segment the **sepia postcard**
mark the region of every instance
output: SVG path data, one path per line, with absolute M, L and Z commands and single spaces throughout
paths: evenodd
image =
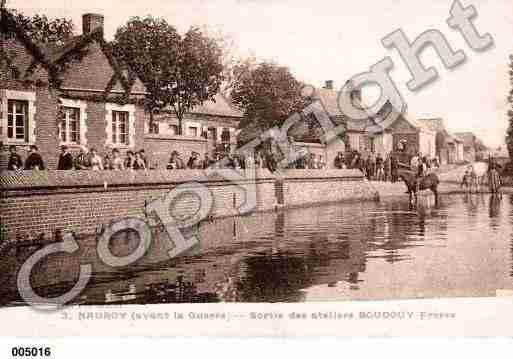
M 513 335 L 513 86 L 513 0 L 384 0 L 380 1 L 228 0 L 64 1 L 0 0 L 0 336 L 31 337 L 138 337 L 317 337 L 321 336 L 396 337 L 427 336 L 460 337 L 505 337 Z M 51 347 L 12 346 L 11 357 L 52 357 Z

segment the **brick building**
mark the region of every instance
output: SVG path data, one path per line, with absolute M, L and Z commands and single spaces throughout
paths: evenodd
M 66 145 L 76 151 L 80 145 L 86 145 L 90 148 L 96 148 L 101 154 L 115 147 L 123 150 L 143 148 L 145 114 L 142 104 L 146 91 L 141 81 L 131 74 L 113 58 L 108 45 L 103 38 L 103 15 L 87 14 L 83 16 L 83 34 L 75 37 L 60 46 L 47 44 L 39 46 L 26 37 L 13 21 L 3 32 L 2 46 L 14 55 L 11 61 L 12 73 L 4 73 L 0 80 L 0 89 L 2 110 L 0 135 L 4 144 L 16 145 L 24 158 L 29 145 L 36 144 L 50 169 L 55 169 L 60 145 Z M 11 16 L 4 10 L 5 16 Z
M 172 109 L 168 109 L 154 116 L 155 125 L 150 134 L 148 126 L 145 127 L 145 148 L 147 153 L 151 154 L 156 162 L 161 163 L 168 160 L 171 151 L 176 150 L 187 156 L 193 151 L 203 154 L 207 152 L 210 156 L 215 152 L 235 151 L 237 144 L 237 138 L 239 123 L 242 117 L 242 113 L 231 105 L 228 99 L 218 93 L 213 101 L 207 101 L 195 108 L 184 116 L 183 123 L 182 135 L 178 135 L 178 129 L 179 123 Z
M 346 150 L 357 150 L 365 156 L 371 152 L 380 153 L 384 155 L 401 147 L 410 154 L 417 152 L 431 157 L 435 157 L 435 132 L 421 122 L 405 114 L 398 114 L 390 103 L 385 104 L 378 114 L 362 120 L 355 120 L 348 118 L 341 111 L 338 105 L 338 92 L 334 90 L 332 81 L 326 81 L 325 88 L 315 90 L 319 99 L 320 99 L 333 122 L 338 125 L 345 124 L 347 129 L 345 139 Z M 354 92 L 354 100 L 361 103 L 361 94 L 358 90 Z
M 429 119 L 422 119 L 419 121 L 436 132 L 436 152 L 441 164 L 450 164 L 459 163 L 464 161 L 464 150 L 463 141 L 458 137 L 448 131 L 445 126 L 444 120 L 441 118 L 433 118 Z
M 236 144 L 236 131 L 241 113 L 232 107 L 221 94 L 185 115 L 183 136 L 176 136 L 177 121 L 170 111 L 165 111 L 157 117 L 157 131 L 150 132 L 147 124 L 149 116 L 144 110 L 143 101 L 146 94 L 145 86 L 129 69 L 114 58 L 108 43 L 103 38 L 104 17 L 96 14 L 83 14 L 82 34 L 72 38 L 64 44 L 36 44 L 19 29 L 8 11 L 2 10 L 9 22 L 0 28 L 2 48 L 13 55 L 9 60 L 9 71 L 3 71 L 0 75 L 0 140 L 7 145 L 15 145 L 24 159 L 30 145 L 37 145 L 49 169 L 55 169 L 61 145 L 66 145 L 76 152 L 82 144 L 103 154 L 117 148 L 123 153 L 129 150 L 145 149 L 151 165 L 165 166 L 172 150 L 177 150 L 187 157 L 192 150 L 200 153 L 211 152 L 220 147 L 233 150 Z
M 484 147 L 477 137 L 471 132 L 460 132 L 455 134 L 463 143 L 463 152 L 464 160 L 468 162 L 473 162 L 476 160 L 476 156 L 481 147 Z

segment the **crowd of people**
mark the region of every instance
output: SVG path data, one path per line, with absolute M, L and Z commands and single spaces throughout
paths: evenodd
M 116 148 L 101 156 L 95 148 L 89 149 L 85 146 L 80 146 L 78 152 L 63 144 L 60 148 L 60 153 L 57 163 L 57 170 L 146 170 L 160 168 L 165 168 L 170 170 L 187 169 L 205 169 L 209 167 L 243 169 L 247 167 L 260 168 L 265 168 L 274 172 L 277 168 L 279 159 L 270 151 L 263 150 L 257 151 L 255 155 L 247 155 L 233 154 L 229 152 L 216 152 L 212 155 L 205 153 L 202 157 L 199 152 L 192 151 L 189 156 L 184 158 L 179 151 L 172 151 L 168 161 L 165 165 L 154 162 L 150 164 L 144 149 L 137 151 L 128 150 L 124 155 Z M 22 157 L 17 151 L 17 147 L 13 145 L 9 146 L 8 151 L 0 142 L 0 169 L 6 169 L 11 171 L 28 170 L 43 170 L 48 169 L 36 145 L 31 145 L 27 157 L 24 161 Z M 321 169 L 326 168 L 326 162 L 322 155 L 308 154 L 287 167 L 290 168 L 313 169 Z
M 181 153 L 175 150 L 171 152 L 169 160 L 164 166 L 154 163 L 150 164 L 144 150 L 134 151 L 129 150 L 123 155 L 115 148 L 101 156 L 95 148 L 89 149 L 82 145 L 78 152 L 72 152 L 68 146 L 62 145 L 57 165 L 57 170 L 146 170 L 158 168 L 166 168 L 170 170 L 185 169 L 205 169 L 210 167 L 244 169 L 248 167 L 270 169 L 273 173 L 277 168 L 280 161 L 273 151 L 263 149 L 252 155 L 245 155 L 217 152 L 212 155 L 206 153 L 202 156 L 193 150 L 187 158 L 183 158 Z M 369 180 L 397 182 L 398 178 L 398 170 L 401 163 L 397 155 L 390 153 L 383 157 L 380 153 L 371 153 L 366 156 L 357 151 L 339 152 L 334 159 L 333 167 L 339 169 L 360 169 Z M 0 169 L 5 168 L 12 171 L 21 170 L 45 170 L 46 166 L 37 146 L 31 145 L 25 162 L 17 152 L 16 146 L 9 146 L 8 153 L 0 142 Z M 312 153 L 307 153 L 286 166 L 287 168 L 302 169 L 327 169 L 327 164 L 323 156 Z M 431 159 L 417 154 L 411 158 L 409 166 L 421 176 L 431 168 L 439 166 L 437 158 Z
M 398 181 L 398 170 L 402 167 L 415 171 L 418 177 L 420 177 L 428 173 L 431 169 L 439 167 L 439 162 L 437 158 L 430 158 L 426 156 L 422 156 L 418 153 L 410 157 L 407 163 L 402 162 L 398 155 L 390 152 L 383 156 L 379 153 L 370 152 L 366 157 L 359 152 L 354 150 L 349 153 L 339 152 L 334 160 L 334 167 L 340 169 L 358 169 L 362 171 L 368 180 L 385 181 L 395 182 Z

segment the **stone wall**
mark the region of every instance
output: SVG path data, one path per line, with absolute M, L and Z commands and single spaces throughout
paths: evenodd
M 368 182 L 363 180 L 363 174 L 358 170 L 287 170 L 277 180 L 282 182 L 283 189 L 283 205 L 286 207 L 305 206 L 324 203 L 337 202 L 347 200 L 371 200 L 376 198 L 376 192 Z
M 246 193 L 256 190 L 256 211 L 273 210 L 278 207 L 291 207 L 359 199 L 375 199 L 375 193 L 358 170 L 290 170 L 274 175 L 266 170 L 257 170 L 254 180 L 245 180 L 235 183 L 227 179 L 229 173 L 225 169 L 211 175 L 201 170 L 181 170 L 177 171 L 156 170 L 152 171 L 37 171 L 5 172 L 0 177 L 2 192 L 0 203 L 1 222 L 10 240 L 34 239 L 43 233 L 49 239 L 58 229 L 64 232 L 73 231 L 78 234 L 93 233 L 100 225 L 107 225 L 110 221 L 127 217 L 145 217 L 145 205 L 165 195 L 178 186 L 190 186 L 191 182 L 200 183 L 209 189 L 213 199 L 210 217 L 238 216 L 240 207 L 246 200 Z M 185 194 L 174 199 L 170 211 L 175 218 L 189 217 L 199 209 L 200 204 L 198 196 Z

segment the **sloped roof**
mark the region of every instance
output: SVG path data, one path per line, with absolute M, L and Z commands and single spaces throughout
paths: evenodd
M 217 116 L 234 117 L 240 118 L 243 117 L 243 113 L 230 104 L 229 100 L 222 94 L 219 93 L 215 95 L 214 101 L 206 101 L 201 105 L 194 108 L 191 113 Z
M 429 119 L 419 119 L 419 123 L 420 122 L 427 127 L 433 131 L 440 132 L 447 132 L 445 126 L 444 119 L 440 118 L 431 118 Z
M 53 63 L 58 60 L 67 53 L 72 50 L 85 39 L 85 35 L 79 35 L 71 38 L 63 44 L 53 43 L 43 43 L 37 44 L 41 49 L 47 60 Z
M 6 39 L 16 39 L 26 50 L 32 57 L 32 61 L 27 70 L 30 69 L 34 69 L 40 65 L 48 71 L 49 76 L 53 78 L 55 68 L 52 64 L 45 56 L 43 51 L 25 32 L 19 25 L 14 16 L 10 11 L 5 8 L 0 8 L 0 17 L 3 21 L 0 21 L 0 34 L 4 35 Z
M 331 116 L 345 116 L 340 110 L 338 104 L 338 92 L 332 89 L 320 88 L 315 90 L 315 94 L 316 98 L 320 100 L 323 104 L 330 117 Z
M 465 146 L 474 146 L 475 144 L 476 136 L 471 132 L 458 132 L 454 134 L 454 135 L 462 140 Z
M 454 135 L 450 133 L 447 133 L 446 139 L 446 143 L 447 142 L 463 143 L 464 141 L 460 138 L 459 137 Z
M 91 43 L 96 42 L 107 59 L 114 72 L 113 78 L 105 78 L 106 82 L 111 82 L 114 84 L 119 81 L 125 91 L 130 92 L 136 87 L 140 90 L 136 92 L 146 92 L 146 88 L 135 73 L 129 71 L 129 66 L 118 59 L 114 56 L 109 44 L 103 39 L 103 28 L 98 28 L 90 33 L 76 36 L 71 38 L 63 44 L 50 43 L 38 45 L 48 62 L 57 67 L 63 66 L 74 60 L 74 54 L 86 49 Z M 61 75 L 63 71 L 61 68 Z
M 340 109 L 338 103 L 338 92 L 332 89 L 321 88 L 315 90 L 316 98 L 321 101 L 329 115 L 336 124 L 340 124 L 344 120 L 347 126 L 347 130 L 352 131 L 363 131 L 371 133 L 378 133 L 387 129 L 400 117 L 404 119 L 414 127 L 420 130 L 431 131 L 431 128 L 423 124 L 423 123 L 401 113 L 388 101 L 385 104 L 378 112 L 376 115 L 369 114 L 369 117 L 365 119 L 351 119 L 344 115 Z

